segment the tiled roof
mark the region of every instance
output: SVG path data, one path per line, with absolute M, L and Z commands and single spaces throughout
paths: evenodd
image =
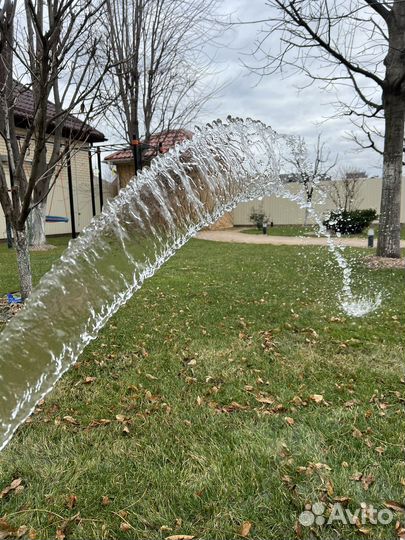
M 149 140 L 148 144 L 154 148 L 148 148 L 143 151 L 143 160 L 148 160 L 160 153 L 166 153 L 177 144 L 193 138 L 193 132 L 183 129 L 174 129 L 168 131 L 157 133 L 151 136 Z M 131 148 L 120 150 L 109 155 L 105 159 L 106 161 L 117 162 L 129 161 L 133 159 L 133 153 Z
M 34 112 L 34 100 L 32 90 L 19 83 L 16 83 L 14 94 L 15 98 L 14 105 L 14 113 L 17 126 L 26 126 L 32 120 Z M 106 139 L 103 133 L 93 128 L 76 117 L 72 115 L 68 115 L 64 123 L 63 130 L 64 136 L 78 134 L 82 130 L 78 139 L 85 140 L 91 143 L 96 142 L 104 142 Z M 47 110 L 47 118 L 50 119 L 56 114 L 55 106 L 52 102 L 48 101 Z

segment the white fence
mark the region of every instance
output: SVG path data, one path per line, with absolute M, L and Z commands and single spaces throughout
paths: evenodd
M 261 201 L 252 201 L 238 205 L 233 212 L 233 222 L 235 226 L 240 226 L 251 225 L 250 216 L 253 208 L 262 210 L 269 219 L 276 225 L 299 225 L 304 223 L 305 214 L 305 210 L 301 209 L 297 204 L 286 199 L 272 196 L 273 197 L 266 197 Z M 382 182 L 380 178 L 370 178 L 362 181 L 359 190 L 356 207 L 360 209 L 374 208 L 379 214 Z M 337 207 L 328 195 L 324 204 L 317 206 L 321 213 L 325 213 Z M 403 177 L 402 182 L 401 217 L 401 223 L 405 223 L 405 180 Z M 302 186 L 296 183 L 290 183 L 287 188 L 293 193 L 298 193 Z M 327 193 L 331 182 L 322 182 L 320 188 Z M 314 200 L 316 200 L 316 194 L 314 190 Z M 308 223 L 313 223 L 309 218 Z

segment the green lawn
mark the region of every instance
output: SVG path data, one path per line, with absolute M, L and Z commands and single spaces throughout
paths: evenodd
M 307 227 L 296 225 L 276 225 L 272 227 L 268 226 L 267 231 L 267 235 L 282 236 L 308 236 L 306 235 L 315 236 L 316 234 L 316 230 L 314 226 L 305 226 Z M 241 231 L 246 234 L 263 234 L 262 229 L 258 230 L 256 226 L 252 226 Z
M 268 227 L 267 232 L 268 235 L 281 236 L 316 236 L 317 232 L 317 227 L 310 225 L 305 227 L 298 225 L 275 225 L 272 227 Z M 258 230 L 256 226 L 252 226 L 241 231 L 246 234 L 263 234 L 262 229 Z M 368 235 L 368 227 L 362 234 L 358 235 L 353 235 L 350 237 L 362 237 L 366 238 Z M 405 225 L 401 225 L 401 239 L 405 241 Z M 379 227 L 376 225 L 373 226 L 375 234 L 375 239 L 377 239 Z
M 326 248 L 240 245 L 193 240 L 168 262 L 112 320 L 26 424 L 0 456 L 0 491 L 19 477 L 24 487 L 0 496 L 0 530 L 25 526 L 33 539 L 68 539 L 160 539 L 175 535 L 191 535 L 197 538 L 225 540 L 244 536 L 254 539 L 343 538 L 395 539 L 395 521 L 388 525 L 344 525 L 301 527 L 296 522 L 305 505 L 322 501 L 327 507 L 339 500 L 354 512 L 363 501 L 381 509 L 387 500 L 402 503 L 405 481 L 403 459 L 403 364 L 405 328 L 404 273 L 400 270 L 365 270 L 361 264 L 362 250 L 349 251 L 361 289 L 384 290 L 384 305 L 378 312 L 357 321 L 346 317 L 339 311 L 336 294 L 339 290 L 338 272 L 331 262 Z M 11 253 L 0 247 L 0 290 L 17 287 Z M 60 249 L 33 255 L 34 274 L 38 277 L 60 253 Z

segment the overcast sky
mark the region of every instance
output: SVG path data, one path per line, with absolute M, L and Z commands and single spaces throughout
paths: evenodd
M 215 47 L 215 65 L 219 72 L 215 78 L 227 83 L 220 96 L 210 103 L 209 109 L 204 114 L 204 120 L 208 121 L 218 117 L 224 118 L 228 115 L 257 118 L 270 125 L 278 132 L 300 134 L 306 138 L 309 145 L 313 146 L 320 131 L 334 154 L 338 154 L 340 163 L 365 170 L 371 176 L 381 176 L 381 162 L 379 156 L 372 150 L 364 150 L 360 152 L 353 141 L 348 140 L 348 133 L 353 130 L 353 126 L 347 118 L 325 120 L 333 115 L 335 111 L 332 104 L 335 99 L 334 93 L 325 91 L 315 86 L 302 90 L 297 89 L 309 81 L 302 75 L 283 79 L 279 74 L 260 79 L 243 65 L 243 61 L 254 64 L 249 53 L 253 51 L 260 24 L 245 25 L 234 26 L 231 32 L 224 39 L 224 46 Z M 265 18 L 269 8 L 265 6 L 265 0 L 224 0 L 222 8 L 231 13 L 234 21 L 244 21 L 259 20 Z

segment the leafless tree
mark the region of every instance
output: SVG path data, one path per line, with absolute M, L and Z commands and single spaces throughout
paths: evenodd
M 343 2 L 336 0 L 267 0 L 269 17 L 258 44 L 257 53 L 263 57 L 262 73 L 267 74 L 290 68 L 303 72 L 309 77 L 310 83 L 319 82 L 329 90 L 337 85 L 350 86 L 355 92 L 349 102 L 344 103 L 339 99 L 340 112 L 356 118 L 366 133 L 371 148 L 376 146 L 373 130 L 368 128 L 369 123 L 382 115 L 384 121 L 383 172 L 383 182 L 380 215 L 380 232 L 378 240 L 377 255 L 391 257 L 400 257 L 400 203 L 405 113 L 405 2 L 401 0 L 347 0 Z
M 183 127 L 193 119 L 216 90 L 204 86 L 205 77 L 210 75 L 210 59 L 207 55 L 206 44 L 214 35 L 218 28 L 214 17 L 217 0 L 107 0 L 107 17 L 106 22 L 110 37 L 111 54 L 116 66 L 106 83 L 108 96 L 115 100 L 115 107 L 111 107 L 110 114 L 116 131 L 129 142 L 134 139 L 139 140 L 142 131 L 146 143 L 154 132 L 164 131 L 174 127 Z
M 32 287 L 27 231 L 27 220 L 31 219 L 32 232 L 38 244 L 45 239 L 42 235 L 47 196 L 65 162 L 77 148 L 77 141 L 85 139 L 89 127 L 87 122 L 94 112 L 95 95 L 107 67 L 99 65 L 98 52 L 103 34 L 99 31 L 103 0 L 24 0 L 24 9 L 18 13 L 17 9 L 21 4 L 16 0 L 2 0 L 0 12 L 0 134 L 6 145 L 9 171 L 0 162 L 0 201 L 6 218 L 12 225 L 15 240 L 22 297 L 28 297 Z M 15 117 L 15 105 L 28 94 L 30 98 L 32 110 L 27 115 L 24 130 L 19 132 Z M 82 122 L 72 124 L 72 112 L 81 113 Z M 7 172 L 9 172 L 11 187 L 7 182 Z M 29 153 L 31 166 L 26 166 Z M 49 100 L 55 104 L 50 107 Z
M 292 177 L 302 184 L 305 194 L 307 205 L 305 209 L 304 226 L 307 226 L 308 216 L 308 206 L 312 203 L 314 192 L 321 181 L 329 180 L 331 172 L 336 164 L 337 158 L 331 160 L 331 153 L 327 148 L 325 142 L 323 142 L 319 133 L 314 150 L 314 154 L 312 158 L 303 137 L 288 137 L 287 144 L 289 148 L 289 154 L 286 158 L 286 162 L 293 168 Z
M 331 181 L 327 186 L 327 194 L 337 210 L 348 212 L 357 209 L 361 201 L 360 198 L 361 188 L 367 175 L 360 170 L 344 167 L 338 171 L 336 180 Z

